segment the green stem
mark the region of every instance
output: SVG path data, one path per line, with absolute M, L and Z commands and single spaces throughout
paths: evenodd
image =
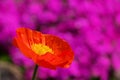
M 32 80 L 35 80 L 36 75 L 38 67 L 38 65 L 35 65 L 34 72 L 32 78 Z

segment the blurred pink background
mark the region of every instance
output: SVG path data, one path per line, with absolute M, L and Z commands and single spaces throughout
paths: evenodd
M 119 80 L 120 78 L 120 0 L 0 0 L 0 62 L 1 60 L 0 65 L 10 64 L 15 67 L 18 72 L 17 73 L 23 76 L 15 76 L 15 73 L 11 72 L 9 70 L 10 66 L 6 66 L 5 71 L 2 71 L 4 67 L 0 68 L 0 80 L 9 80 L 4 78 L 6 76 L 11 80 L 19 80 L 21 79 L 17 77 L 20 77 L 24 80 L 31 80 L 32 74 L 34 67 L 34 63 L 23 55 L 21 53 L 17 48 L 12 45 L 12 40 L 15 35 L 15 32 L 18 27 L 26 27 L 43 32 L 44 33 L 53 34 L 58 36 L 65 40 L 69 43 L 73 50 L 75 54 L 75 57 L 73 62 L 70 67 L 71 68 L 66 69 L 58 68 L 56 71 L 47 69 L 42 67 L 39 67 L 38 75 L 37 76 L 37 80 Z M 8 71 L 9 71 L 9 75 L 8 76 Z

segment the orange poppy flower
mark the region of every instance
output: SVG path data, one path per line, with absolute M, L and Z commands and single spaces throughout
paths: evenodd
M 48 34 L 43 34 L 40 32 L 26 28 L 18 28 L 16 32 L 17 32 L 17 36 L 15 37 L 13 43 L 14 41 L 14 45 L 18 47 L 25 56 L 27 56 L 27 57 L 32 59 L 37 65 L 42 66 L 47 68 L 56 69 L 57 67 L 61 67 L 65 68 L 69 67 L 69 66 L 71 63 L 74 57 L 73 51 L 72 50 L 68 43 L 65 41 L 56 36 Z

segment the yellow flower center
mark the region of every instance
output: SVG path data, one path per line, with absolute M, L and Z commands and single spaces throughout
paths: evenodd
M 53 54 L 53 50 L 49 47 L 45 45 L 41 44 L 35 44 L 31 45 L 32 50 L 36 53 L 40 55 L 43 55 L 47 53 L 48 52 L 52 54 Z

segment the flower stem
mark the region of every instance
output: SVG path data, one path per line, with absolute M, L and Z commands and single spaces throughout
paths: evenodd
M 34 72 L 32 78 L 32 80 L 35 80 L 36 75 L 38 67 L 38 65 L 35 65 Z

